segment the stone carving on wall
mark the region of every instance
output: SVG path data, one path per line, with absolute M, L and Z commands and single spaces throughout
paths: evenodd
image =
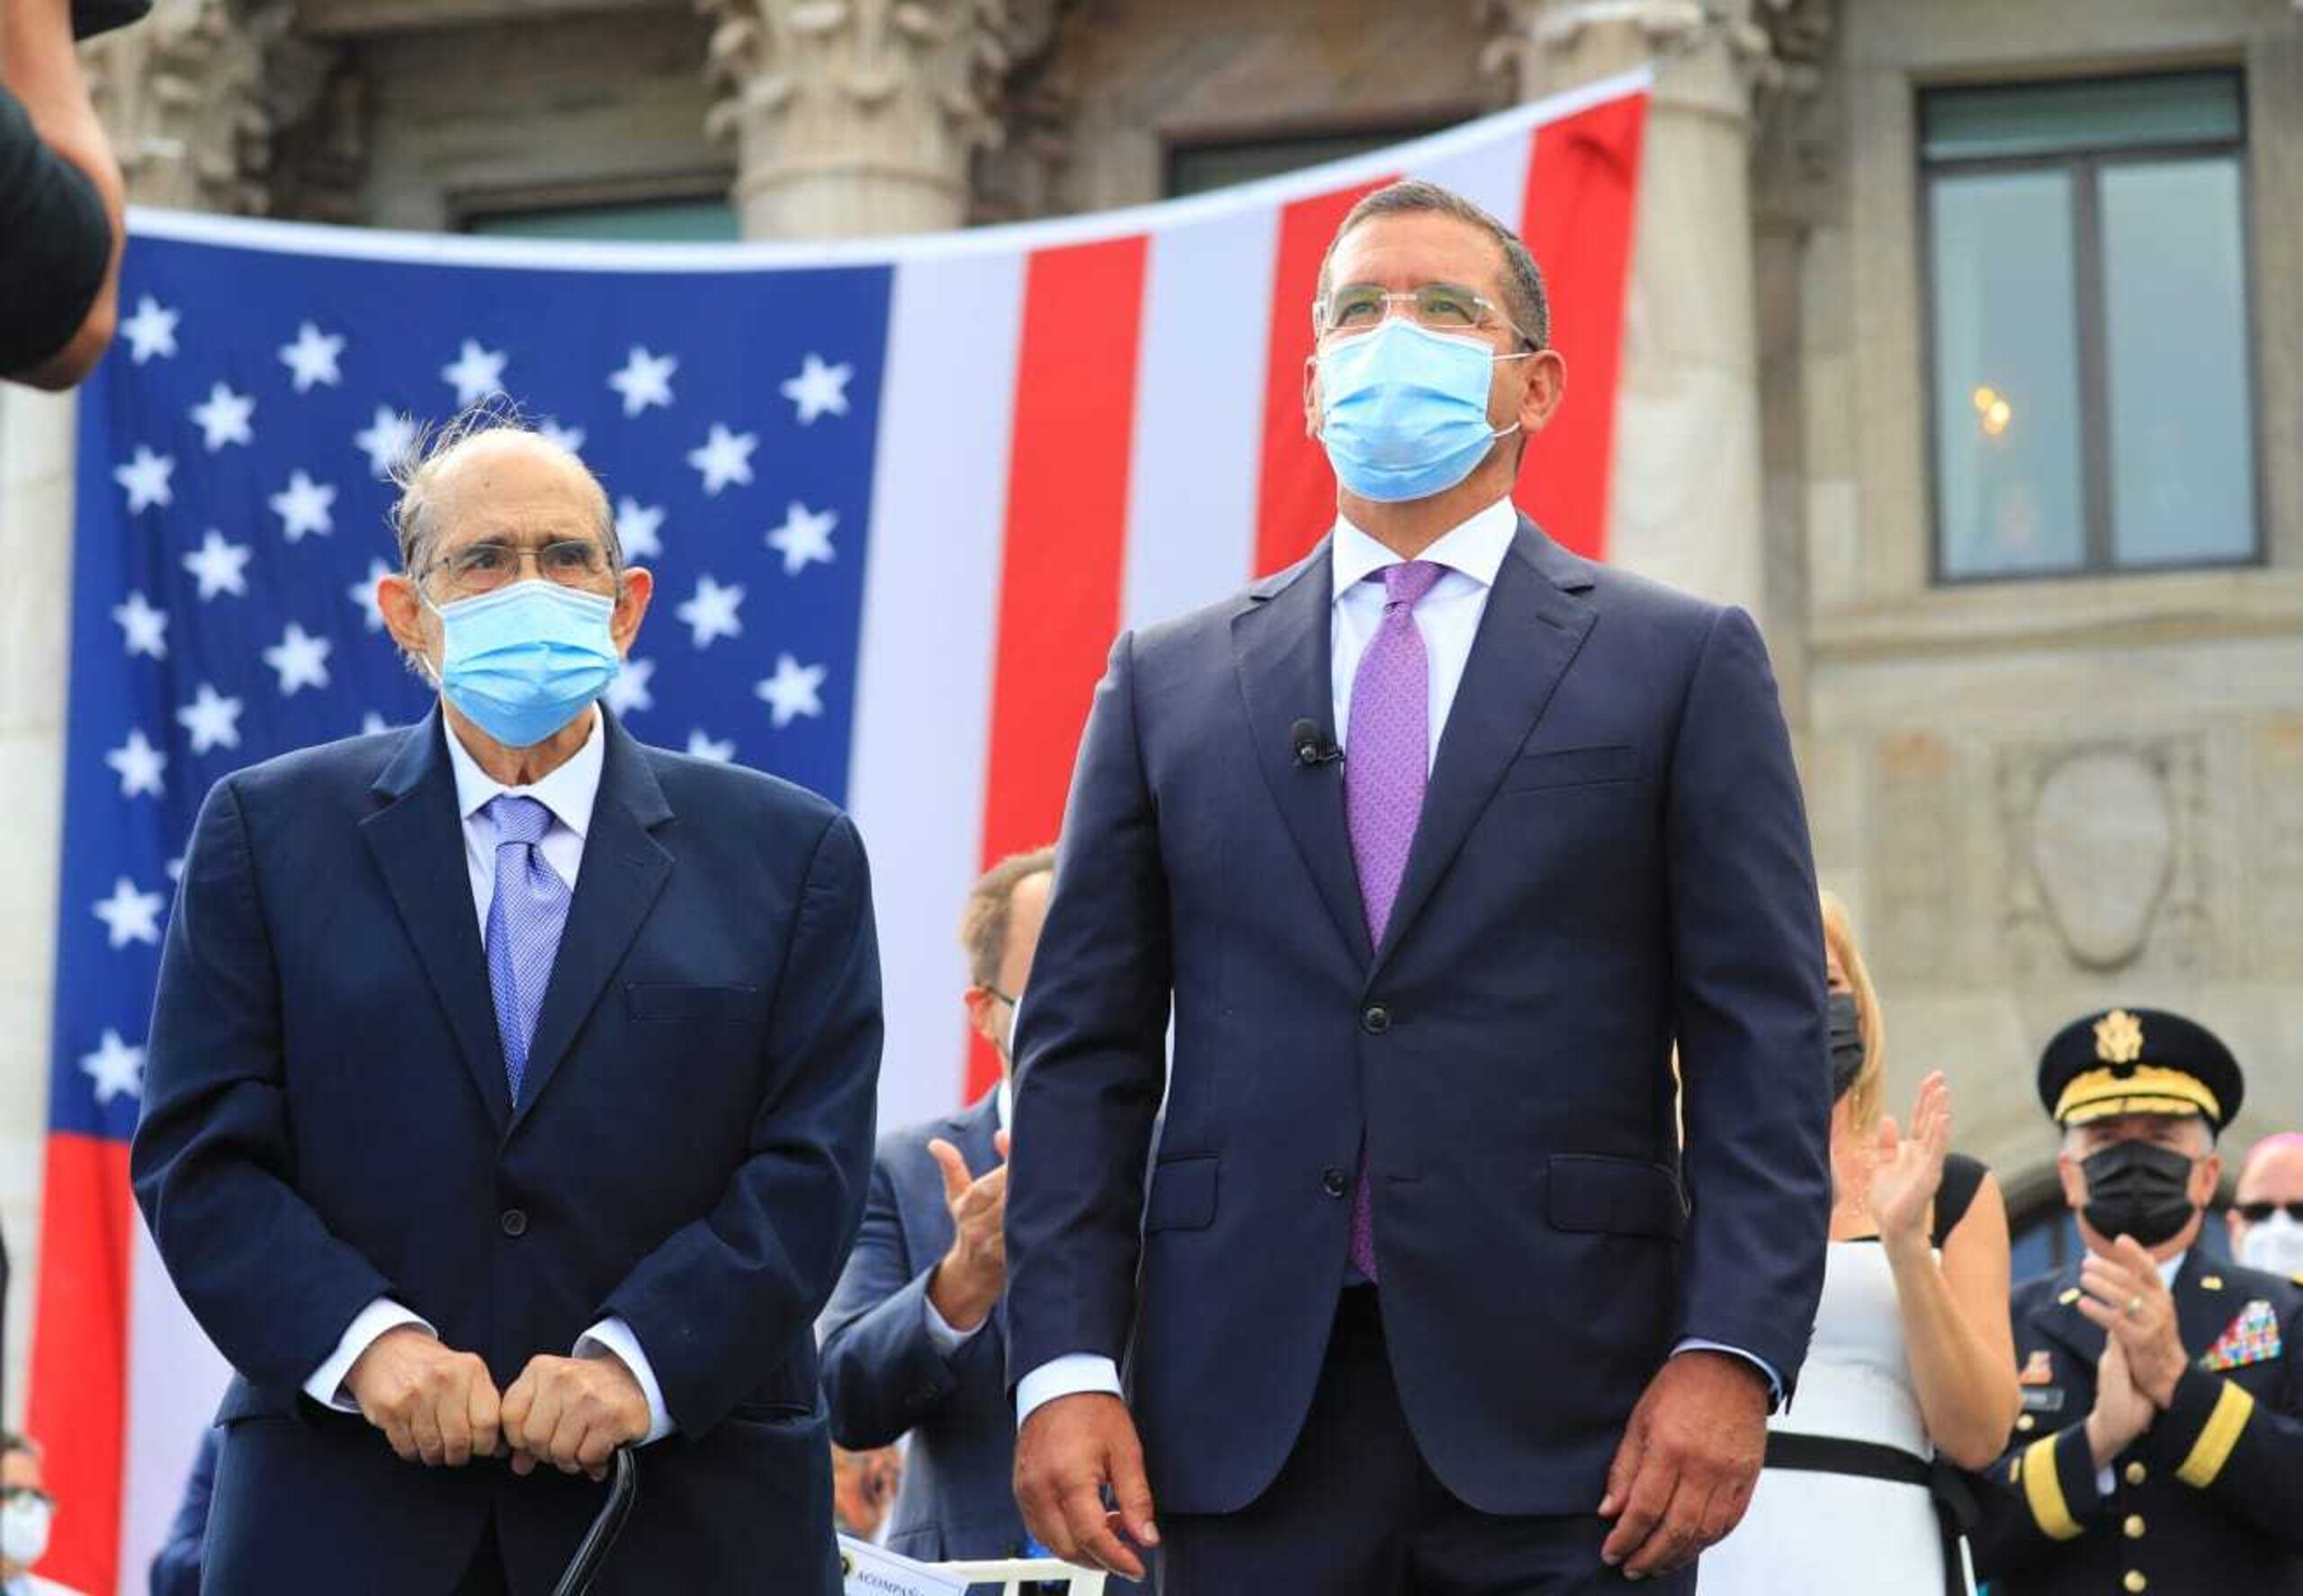
M 244 214 L 275 211 L 281 179 L 292 169 L 305 213 L 330 215 L 347 210 L 360 176 L 361 150 L 356 86 L 346 86 L 341 53 L 297 32 L 295 6 L 287 0 L 160 0 L 149 20 L 96 40 L 83 51 L 94 97 L 119 154 L 131 199 L 138 203 Z M 292 130 L 299 157 L 282 168 Z M 333 120 L 308 130 L 316 112 L 328 112 Z
M 1876 749 L 1877 825 L 1874 855 L 1877 883 L 1869 895 L 1873 921 L 1866 944 L 1885 973 L 1919 983 L 1956 979 L 1955 964 L 1959 945 L 1962 822 L 1965 806 L 1957 753 L 1949 740 L 1929 731 L 1904 731 L 1883 737 Z
M 2254 933 L 2248 940 L 2254 964 L 2250 973 L 2290 980 L 2303 977 L 2303 716 L 2276 721 L 2255 732 L 2252 743 L 2254 824 L 2247 845 L 2246 884 L 2254 904 Z
M 2003 847 L 2001 923 L 2009 955 L 2019 973 L 2118 973 L 2146 961 L 2187 972 L 2202 966 L 2211 952 L 2200 851 L 2208 823 L 2205 740 L 2188 735 L 2003 748 L 1997 758 L 1997 820 Z

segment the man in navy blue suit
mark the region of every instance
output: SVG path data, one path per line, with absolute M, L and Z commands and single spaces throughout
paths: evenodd
M 1008 1220 L 1009 1362 L 1020 1417 L 1016 1484 L 1027 1523 L 1055 1551 L 1138 1574 L 1140 1546 L 1162 1546 L 1161 1589 L 1187 1595 L 1587 1592 L 1635 1578 L 1691 1592 L 1696 1556 L 1738 1521 L 1761 1459 L 1766 1412 L 1796 1381 L 1821 1289 L 1829 1203 L 1824 955 L 1802 799 L 1765 650 L 1750 617 L 1573 556 L 1514 512 L 1509 498 L 1524 441 L 1553 415 L 1564 383 L 1535 264 L 1508 229 L 1446 190 L 1411 182 L 1377 192 L 1345 219 L 1322 269 L 1305 409 L 1340 481 L 1334 532 L 1309 559 L 1229 602 L 1119 640 L 1083 737 L 1046 924 L 1023 1016 Z
M 132 1169 L 139 1202 L 183 1297 L 234 1368 L 205 1549 L 209 1588 L 235 1592 L 546 1592 L 602 1500 L 598 1482 L 616 1447 L 645 1446 L 640 1499 L 599 1590 L 834 1592 L 839 1586 L 812 1327 L 856 1227 L 867 1174 L 882 1015 L 865 860 L 853 826 L 822 799 L 764 776 L 642 747 L 598 705 L 647 610 L 649 574 L 623 565 L 603 492 L 572 454 L 516 427 L 451 434 L 406 476 L 395 518 L 403 569 L 378 585 L 391 635 L 443 692 L 422 724 L 294 754 L 225 778 L 198 820 L 164 955 Z
M 824 1319 L 820 1355 L 834 1438 L 846 1447 L 879 1448 L 910 1435 L 907 1465 L 885 1544 L 893 1551 L 928 1562 L 1013 1557 L 1030 1550 L 1011 1486 L 1015 1430 L 1006 1377 L 1004 1215 L 1010 1090 L 1008 1053 L 1016 1006 L 1026 989 L 1053 879 L 1053 850 L 1039 849 L 1000 860 L 973 885 L 961 923 L 971 982 L 964 994 L 972 1027 L 999 1053 L 1002 1079 L 974 1104 L 954 1115 L 887 1134 L 877 1152 L 863 1227 Z

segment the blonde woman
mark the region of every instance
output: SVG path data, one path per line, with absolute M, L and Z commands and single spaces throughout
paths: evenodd
M 1952 1123 L 1949 1090 L 1940 1071 L 1926 1076 L 1907 1126 L 1881 1113 L 1886 1050 L 1885 1022 L 1842 903 L 1823 895 L 1832 1025 L 1834 1197 L 1825 1286 L 1814 1337 L 1793 1405 L 1771 1422 L 1766 1466 L 1743 1524 L 1701 1561 L 1703 1596 L 1821 1596 L 1860 1589 L 1869 1596 L 1937 1596 L 1971 1588 L 1949 1522 L 1931 1489 L 1937 1461 L 1977 1469 L 1999 1457 L 2021 1408 L 2009 1314 L 2009 1240 L 2003 1197 L 1982 1164 L 1948 1151 Z

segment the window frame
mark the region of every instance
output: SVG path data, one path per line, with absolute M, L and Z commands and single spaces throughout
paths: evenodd
M 2262 568 L 2269 563 L 2261 355 L 2258 345 L 2248 78 L 2245 67 L 2230 66 L 1915 85 L 1913 143 L 1917 157 L 1916 210 L 1928 516 L 1930 586 L 1940 588 Z M 2104 167 L 2215 157 L 2231 158 L 2236 173 L 2245 372 L 2250 433 L 2251 541 L 2246 551 L 2234 555 L 2121 563 L 2115 553 L 2100 181 Z M 1937 363 L 1938 288 L 1931 215 L 1936 182 L 1940 177 L 2019 172 L 2067 173 L 2072 181 L 2073 282 L 2080 421 L 2081 561 L 2048 569 L 1954 572 L 1949 569 L 1941 498 L 1940 373 Z M 2046 89 L 2074 82 L 2138 82 L 2220 76 L 2231 81 L 2239 124 L 2231 138 L 2157 141 L 2097 149 L 1942 157 L 1926 154 L 1928 101 L 1984 88 Z

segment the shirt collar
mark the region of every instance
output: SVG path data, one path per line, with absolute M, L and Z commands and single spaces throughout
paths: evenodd
M 589 712 L 593 720 L 585 741 L 569 758 L 529 787 L 507 788 L 486 774 L 451 728 L 445 734 L 454 776 L 460 816 L 467 820 L 497 796 L 508 792 L 542 802 L 559 822 L 580 837 L 586 835 L 604 768 L 605 749 L 601 712 L 595 706 Z
M 1508 496 L 1495 501 L 1456 525 L 1435 542 L 1419 557 L 1461 573 L 1483 587 L 1492 587 L 1517 533 L 1519 513 Z M 1401 561 L 1400 556 L 1340 515 L 1333 531 L 1331 558 L 1334 597 L 1339 598 L 1368 576 Z
M 996 1089 L 996 1110 L 999 1127 L 1003 1130 L 1010 1128 L 1013 1108 L 1013 1095 L 1011 1082 L 1004 1073 Z

